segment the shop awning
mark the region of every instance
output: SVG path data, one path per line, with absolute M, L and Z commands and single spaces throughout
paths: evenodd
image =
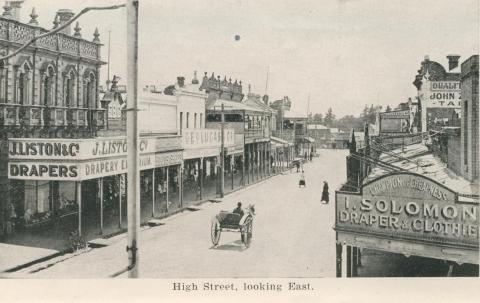
M 273 143 L 288 145 L 290 143 L 286 141 L 277 137 L 271 136 L 270 138 Z
M 309 143 L 314 143 L 315 141 L 315 139 L 311 137 L 306 136 L 305 138 L 304 136 L 304 140 Z

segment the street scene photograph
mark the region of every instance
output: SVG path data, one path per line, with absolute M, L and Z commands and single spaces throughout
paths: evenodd
M 245 292 L 314 294 L 322 280 L 347 281 L 349 278 L 442 278 L 479 277 L 479 44 L 479 1 L 284 0 L 280 1 L 221 0 L 89 0 L 79 1 L 17 0 L 1 2 L 0 18 L 0 280 L 65 279 L 169 279 L 167 290 L 180 293 L 212 292 L 232 293 Z

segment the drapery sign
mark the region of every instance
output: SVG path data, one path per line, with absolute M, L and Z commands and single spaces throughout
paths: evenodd
M 363 195 L 359 195 L 337 192 L 337 202 L 336 226 L 339 230 L 346 229 L 360 233 L 383 235 L 390 237 L 414 238 L 427 241 L 461 243 L 465 245 L 478 245 L 479 231 L 479 205 L 475 203 L 456 203 L 456 198 L 454 193 L 448 189 L 424 177 L 411 174 L 397 174 L 381 178 L 363 187 Z
M 108 176 L 120 174 L 127 173 L 127 160 L 125 156 L 121 158 L 109 158 L 102 160 L 85 162 L 80 165 L 80 178 L 83 180 L 91 179 Z M 141 155 L 138 160 L 140 170 L 151 169 L 155 167 L 155 154 L 149 155 Z

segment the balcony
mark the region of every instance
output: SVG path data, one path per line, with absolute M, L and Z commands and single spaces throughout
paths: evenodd
M 245 140 L 252 140 L 267 139 L 270 137 L 270 133 L 271 133 L 269 129 L 261 128 L 250 128 L 244 130 Z
M 85 39 L 75 37 L 61 33 L 51 34 L 35 41 L 31 46 L 38 49 L 61 52 L 73 56 L 77 56 L 84 57 L 95 60 L 100 60 L 100 50 L 101 44 L 95 42 L 91 42 Z M 23 44 L 34 37 L 48 32 L 49 31 L 40 27 L 27 24 L 23 24 L 13 20 L 9 20 L 4 18 L 0 18 L 0 40 Z
M 17 126 L 40 127 L 44 126 L 57 127 L 86 127 L 90 125 L 97 129 L 103 129 L 106 127 L 107 113 L 106 109 L 69 108 L 65 107 L 48 107 L 37 105 L 27 105 L 0 103 L 0 127 L 7 126 Z

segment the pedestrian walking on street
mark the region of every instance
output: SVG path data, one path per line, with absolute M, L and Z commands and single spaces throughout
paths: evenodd
M 323 203 L 328 204 L 329 200 L 328 183 L 325 180 L 323 183 L 324 183 L 322 194 L 321 201 Z
M 299 182 L 299 187 L 303 186 L 306 187 L 306 185 L 304 172 L 302 169 L 302 171 Z

